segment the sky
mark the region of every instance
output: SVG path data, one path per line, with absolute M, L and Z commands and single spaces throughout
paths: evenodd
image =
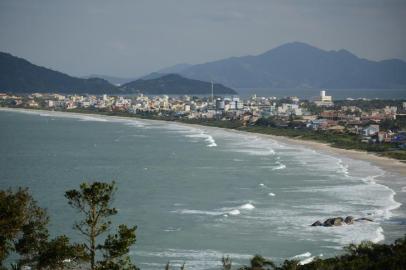
M 234 56 L 255 55 L 289 42 L 301 41 L 326 50 L 346 49 L 360 57 L 375 60 L 395 58 L 406 60 L 406 0 L 230 0 L 38 0 L 0 0 L 0 50 L 28 60 L 34 63 L 76 76 L 99 74 L 131 78 L 147 74 L 169 66 L 181 63 L 197 64 Z

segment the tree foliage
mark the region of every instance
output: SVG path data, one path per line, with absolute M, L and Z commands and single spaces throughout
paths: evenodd
M 299 261 L 295 260 L 285 260 L 281 265 L 277 266 L 271 261 L 266 259 L 261 256 L 257 255 L 252 258 L 250 262 L 250 266 L 244 266 L 239 269 L 242 270 L 264 270 L 268 269 L 281 270 L 339 270 L 343 269 L 354 270 L 379 270 L 383 269 L 404 270 L 406 269 L 406 235 L 404 238 L 396 240 L 393 244 L 378 244 L 370 242 L 363 242 L 358 245 L 352 244 L 343 249 L 346 251 L 343 255 L 331 258 L 324 259 L 318 258 L 307 264 L 301 265 Z
M 69 239 L 65 236 L 60 236 L 49 241 L 49 233 L 47 227 L 49 218 L 45 210 L 38 206 L 36 202 L 29 193 L 27 189 L 21 188 L 14 192 L 12 190 L 0 191 L 0 267 L 5 270 L 4 260 L 12 253 L 16 253 L 20 256 L 13 268 L 19 269 L 23 266 L 29 266 L 35 269 L 64 269 L 67 265 L 67 259 L 71 262 L 78 262 L 85 258 L 80 255 L 82 250 L 81 246 L 69 244 Z
M 274 263 L 272 261 L 265 258 L 259 255 L 255 255 L 250 261 L 250 266 L 244 266 L 239 269 L 240 270 L 266 270 L 275 269 L 276 267 Z
M 83 219 L 75 223 L 74 228 L 80 232 L 85 238 L 85 242 L 83 245 L 90 260 L 90 270 L 101 269 L 126 270 L 133 270 L 138 269 L 132 264 L 128 255 L 129 247 L 135 243 L 136 239 L 135 230 L 136 226 L 128 228 L 126 225 L 120 225 L 117 234 L 109 234 L 102 245 L 97 244 L 98 237 L 109 230 L 111 226 L 111 217 L 117 213 L 117 210 L 111 205 L 113 200 L 114 194 L 116 190 L 115 182 L 110 183 L 94 182 L 90 184 L 86 183 L 82 183 L 79 190 L 70 190 L 65 193 L 65 197 L 68 199 L 68 203 L 82 214 Z M 97 262 L 97 252 L 99 251 L 103 259 Z

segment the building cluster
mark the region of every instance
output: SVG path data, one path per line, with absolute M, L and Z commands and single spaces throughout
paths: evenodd
M 388 120 L 394 120 L 398 117 L 406 117 L 406 101 L 401 108 L 394 106 L 364 110 L 356 106 L 336 106 L 331 96 L 327 96 L 324 90 L 312 101 L 301 100 L 297 97 L 289 97 L 281 99 L 274 97 L 257 97 L 256 95 L 244 100 L 237 97 L 192 97 L 188 96 L 172 97 L 165 95 L 152 97 L 141 94 L 134 96 L 112 96 L 44 94 L 38 93 L 22 96 L 0 93 L 0 101 L 7 101 L 9 105 L 20 107 L 39 108 L 54 110 L 93 109 L 115 112 L 124 112 L 132 114 L 152 114 L 157 116 L 187 119 L 213 119 L 226 121 L 237 120 L 242 121 L 244 125 L 255 125 L 259 119 L 272 119 L 272 125 L 278 127 L 288 127 L 305 129 L 331 131 L 337 133 L 343 133 L 356 134 L 360 136 L 361 141 L 368 143 L 375 142 L 406 142 L 406 134 L 401 131 L 382 128 L 380 124 Z

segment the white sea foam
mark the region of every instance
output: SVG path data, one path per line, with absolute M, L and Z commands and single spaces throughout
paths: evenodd
M 375 232 L 376 236 L 375 238 L 371 240 L 372 242 L 377 243 L 383 241 L 385 239 L 384 232 L 384 231 L 382 227 L 378 227 Z
M 144 123 L 139 121 L 133 120 L 129 120 L 131 121 L 127 121 L 126 120 L 125 125 L 129 126 L 133 126 L 139 128 L 145 128 L 148 126 Z
M 234 152 L 243 153 L 256 156 L 266 156 L 275 155 L 275 151 L 271 148 L 267 148 L 263 149 L 259 148 L 248 147 L 246 148 L 238 148 L 231 150 Z
M 240 206 L 239 208 L 245 210 L 251 210 L 255 208 L 255 207 L 254 205 L 250 203 L 246 203 L 246 204 Z
M 272 170 L 282 170 L 286 168 L 286 165 L 280 162 L 276 162 L 278 165 L 272 168 Z
M 181 229 L 179 228 L 174 228 L 170 227 L 163 230 L 166 232 L 174 232 L 181 231 Z
M 292 257 L 294 259 L 303 258 L 310 257 L 311 255 L 311 253 L 309 252 L 304 252 L 306 253 L 299 254 Z
M 228 214 L 233 216 L 238 215 L 240 215 L 240 211 L 238 209 L 235 209 L 230 211 L 229 210 Z
M 192 129 L 188 131 L 191 132 L 198 132 L 194 134 L 189 134 L 185 135 L 186 137 L 191 138 L 200 138 L 204 139 L 204 141 L 208 143 L 207 146 L 208 147 L 216 147 L 217 145 L 213 137 L 205 132 L 205 131 L 198 129 Z
M 315 258 L 316 257 L 309 257 L 311 258 L 307 258 L 299 262 L 300 265 L 304 265 L 312 262 Z
M 163 258 L 171 262 L 171 266 L 178 268 L 185 262 L 187 269 L 193 270 L 214 269 L 219 269 L 221 266 L 221 258 L 225 255 L 224 252 L 215 250 L 196 250 L 174 249 L 158 249 L 151 251 L 144 251 L 137 249 L 139 250 L 130 251 L 130 255 L 134 254 L 138 256 L 148 258 L 149 261 L 152 258 Z M 230 258 L 237 260 L 247 260 L 253 256 L 249 254 L 227 253 Z M 164 269 L 166 264 L 150 263 L 140 263 L 146 266 L 150 266 L 149 270 L 150 269 Z
M 107 122 L 108 120 L 104 118 L 100 117 L 84 116 L 79 116 L 74 118 L 78 118 L 81 121 L 90 121 L 103 122 Z
M 172 212 L 183 214 L 188 214 L 201 215 L 218 216 L 225 214 L 223 212 L 213 211 L 196 210 L 190 209 L 179 209 L 181 210 L 176 210 Z

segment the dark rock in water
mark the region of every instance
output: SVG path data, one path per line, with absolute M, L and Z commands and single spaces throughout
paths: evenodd
M 337 217 L 335 218 L 330 218 L 324 221 L 323 226 L 327 227 L 334 226 L 341 226 L 343 221 L 345 220 L 341 217 Z
M 319 221 L 317 221 L 315 222 L 310 226 L 322 226 L 323 224 Z
M 354 220 L 355 221 L 366 221 L 373 222 L 373 220 L 369 218 L 359 218 Z
M 347 216 L 344 220 L 345 223 L 348 224 L 353 224 L 354 222 L 354 217 L 352 216 Z
M 319 220 L 310 225 L 313 226 L 321 226 L 328 227 L 335 226 L 339 226 L 343 225 L 343 223 L 350 225 L 350 224 L 354 224 L 354 222 L 361 221 L 366 221 L 373 222 L 373 220 L 369 218 L 364 218 L 366 217 L 356 219 L 355 220 L 353 216 L 348 216 L 344 219 L 341 217 L 327 218 L 322 224 Z

